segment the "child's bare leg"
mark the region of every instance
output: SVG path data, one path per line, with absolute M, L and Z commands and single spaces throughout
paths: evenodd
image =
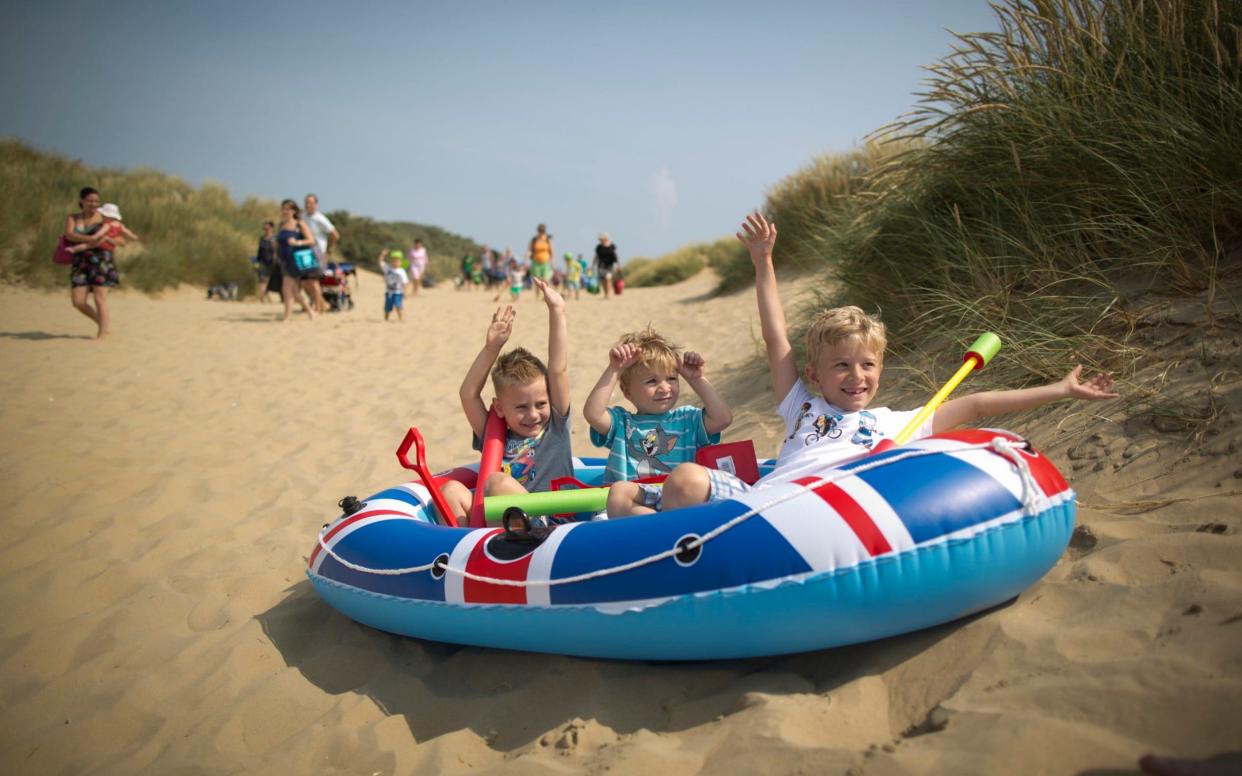
M 618 481 L 609 487 L 607 502 L 607 514 L 611 518 L 654 513 L 655 510 L 645 504 L 644 492 L 638 484 L 626 481 Z
M 524 494 L 528 492 L 523 486 L 510 476 L 501 472 L 497 472 L 490 476 L 486 482 L 484 492 L 486 497 Z M 510 529 L 517 533 L 523 532 L 517 523 L 511 523 Z
M 440 486 L 441 493 L 450 510 L 460 526 L 466 518 L 472 502 L 472 493 L 466 486 L 455 480 L 449 480 Z
M 711 487 L 707 469 L 700 465 L 692 463 L 684 463 L 678 465 L 665 481 L 662 506 L 665 511 L 704 503 L 709 499 Z
M 528 492 L 523 486 L 510 476 L 502 472 L 496 472 L 489 477 L 485 484 L 485 496 L 500 495 L 512 495 L 523 494 Z

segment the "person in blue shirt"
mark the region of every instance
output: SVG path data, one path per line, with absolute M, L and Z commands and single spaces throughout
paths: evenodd
M 680 348 L 650 329 L 625 335 L 609 352 L 609 363 L 584 404 L 584 415 L 591 428 L 592 443 L 609 449 L 604 480 L 610 485 L 607 506 L 608 517 L 644 514 L 701 503 L 704 499 L 683 487 L 678 465 L 693 462 L 699 447 L 718 442 L 720 433 L 733 421 L 731 409 L 704 375 L 704 357 L 692 351 L 681 353 Z M 679 406 L 681 378 L 701 397 L 704 407 Z M 619 383 L 623 396 L 634 404 L 635 412 L 620 406 L 608 407 L 614 389 Z M 663 488 L 630 480 L 667 474 Z M 726 497 L 733 483 L 723 479 L 708 497 Z

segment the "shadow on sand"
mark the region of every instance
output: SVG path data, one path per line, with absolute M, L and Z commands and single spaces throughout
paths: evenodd
M 646 729 L 659 733 L 686 730 L 743 710 L 748 694 L 828 693 L 860 677 L 879 675 L 929 649 L 980 615 L 911 634 L 850 647 L 774 657 L 700 662 L 662 662 L 607 660 L 516 652 L 433 642 L 388 634 L 351 621 L 324 603 L 307 580 L 292 586 L 283 601 L 257 617 L 263 629 L 289 666 L 297 668 L 309 681 L 329 694 L 352 692 L 368 695 L 387 714 L 403 715 L 416 742 L 424 742 L 467 727 L 499 752 L 519 748 L 575 719 L 595 720 L 622 735 Z
M 85 335 L 56 334 L 40 331 L 26 331 L 24 332 L 0 332 L 0 338 L 40 341 L 58 339 L 74 339 L 91 340 L 95 338 Z

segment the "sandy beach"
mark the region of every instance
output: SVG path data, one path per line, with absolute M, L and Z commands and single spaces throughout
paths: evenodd
M 355 624 L 320 601 L 303 574 L 316 532 L 346 494 L 362 497 L 408 478 L 393 453 L 409 425 L 420 427 L 437 470 L 474 459 L 455 389 L 480 344 L 493 306 L 490 294 L 437 287 L 408 300 L 405 323 L 382 321 L 382 282 L 365 274 L 351 312 L 280 324 L 278 304 L 210 302 L 191 287 L 154 297 L 124 290 L 111 298 L 115 335 L 101 344 L 64 293 L 0 289 L 1 471 L 9 492 L 0 556 L 0 765 L 4 773 L 318 774 L 595 773 L 1130 773 L 1144 752 L 1200 758 L 1242 748 L 1242 456 L 1238 455 L 1242 386 L 1238 309 L 1154 300 L 1146 331 L 1166 357 L 1141 365 L 1134 379 L 1159 387 L 1161 401 L 1053 407 L 999 424 L 1027 435 L 1058 464 L 1080 496 L 1079 529 L 1065 555 L 1046 577 L 1008 605 L 927 631 L 848 648 L 762 659 L 678 664 L 594 660 L 479 649 L 392 636 Z M 651 323 L 707 357 L 707 371 L 736 409 L 726 439 L 753 438 L 762 456 L 774 455 L 782 431 L 763 366 L 753 292 L 712 299 L 706 273 L 679 285 L 569 301 L 575 451 L 595 455 L 579 410 L 618 333 Z M 521 298 L 513 342 L 546 355 L 546 309 L 529 294 Z M 879 403 L 908 406 L 892 372 Z

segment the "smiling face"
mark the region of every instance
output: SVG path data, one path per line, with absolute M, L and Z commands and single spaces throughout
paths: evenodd
M 80 199 L 80 206 L 87 218 L 91 217 L 97 212 L 101 205 L 101 196 L 96 192 L 91 192 Z
M 547 425 L 551 411 L 546 380 L 541 378 L 522 384 L 509 384 L 499 390 L 493 401 L 493 406 L 499 415 L 504 419 L 509 430 L 516 435 L 529 438 L 538 436 Z
M 817 359 L 806 367 L 805 373 L 807 381 L 818 387 L 824 399 L 831 404 L 848 412 L 855 412 L 866 408 L 874 398 L 878 390 L 883 367 L 882 355 L 854 336 L 836 343 L 822 346 Z
M 623 395 L 633 403 L 640 414 L 661 414 L 674 408 L 679 397 L 680 387 L 679 377 L 675 368 L 662 369 L 639 363 L 633 366 L 628 376 L 621 384 Z

